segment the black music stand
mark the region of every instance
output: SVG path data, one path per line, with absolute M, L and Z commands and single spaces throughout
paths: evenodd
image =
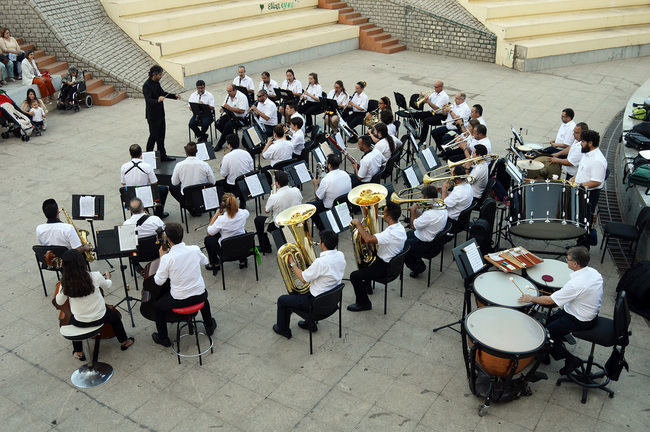
M 312 176 L 309 170 L 305 161 L 301 160 L 299 162 L 283 167 L 283 171 L 285 171 L 288 175 L 290 180 L 291 186 L 298 187 L 302 189 L 302 184 L 306 183 L 312 180 Z M 308 180 L 304 177 L 301 179 L 296 169 L 298 165 L 304 165 L 304 166 L 309 176 Z
M 403 179 L 405 184 L 410 188 L 414 188 L 421 185 L 423 181 L 423 176 L 417 164 L 415 163 L 411 165 L 406 167 L 402 171 Z M 408 178 L 414 176 L 416 178 Z
M 255 207 L 256 217 L 261 211 L 261 197 L 271 192 L 271 188 L 264 172 L 258 172 L 246 177 L 245 175 L 244 179 L 238 181 L 237 184 L 242 194 L 247 197 L 253 198 L 255 201 Z M 257 177 L 262 187 L 263 191 L 261 194 L 259 193 L 252 195 L 249 189 L 245 179 L 252 176 Z
M 265 145 L 266 139 L 265 133 L 263 132 L 258 124 L 255 122 L 251 126 L 245 127 L 242 132 L 242 143 L 244 147 L 253 157 L 254 163 L 257 167 L 261 165 L 261 160 L 260 160 L 262 151 Z
M 429 172 L 441 166 L 440 161 L 434 148 L 432 147 L 428 147 L 418 152 L 416 152 L 425 170 L 425 172 Z
M 156 150 L 156 168 L 154 171 L 158 179 L 158 183 L 162 185 L 171 186 L 171 178 L 173 174 L 173 170 L 178 163 L 186 159 L 186 156 L 172 156 L 176 159 L 169 161 L 161 161 L 159 153 Z
M 321 97 L 320 100 L 321 106 L 325 113 L 331 112 L 336 113 L 338 109 L 338 102 L 334 99 L 330 99 Z
M 243 86 L 233 85 L 233 87 L 238 91 L 245 95 L 249 104 L 249 106 L 252 106 L 255 102 L 253 93 L 250 92 L 249 89 Z
M 198 141 L 197 146 L 200 144 L 204 144 L 206 148 L 207 156 L 208 154 L 208 159 L 200 159 L 205 161 L 209 160 L 212 160 L 216 159 L 216 155 L 213 147 L 210 142 L 199 142 Z M 197 153 L 197 159 L 198 157 L 198 151 Z
M 419 150 L 418 138 L 419 134 L 414 128 L 407 118 L 404 122 L 404 126 L 407 132 L 406 136 L 406 140 L 403 144 L 406 148 L 406 164 L 408 164 L 415 159 L 415 155 L 418 154 Z M 435 155 L 435 152 L 432 153 Z
M 123 302 L 127 302 L 127 310 L 130 316 L 132 327 L 135 327 L 133 316 L 133 309 L 131 305 L 131 301 L 137 302 L 141 300 L 129 295 L 129 288 L 126 281 L 125 269 L 128 267 L 123 264 L 122 258 L 127 258 L 137 253 L 136 249 L 124 251 L 120 250 L 120 246 L 118 230 L 118 225 L 114 229 L 98 231 L 97 236 L 98 241 L 96 251 L 98 259 L 105 259 L 105 260 L 117 258 L 119 259 L 125 297 L 114 306 L 117 307 Z
M 154 208 L 160 204 L 161 199 L 160 194 L 160 190 L 157 185 L 145 185 L 141 186 L 123 186 L 120 190 L 122 204 L 122 208 L 124 220 L 126 220 L 126 216 L 125 209 L 128 209 L 129 204 L 132 199 L 137 197 L 138 195 L 137 191 L 143 188 L 148 188 L 151 192 L 153 204 L 152 206 L 144 205 L 144 208 Z

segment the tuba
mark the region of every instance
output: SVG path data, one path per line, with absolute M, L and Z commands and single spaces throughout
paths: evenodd
M 68 213 L 64 208 L 61 208 L 67 220 L 67 223 L 71 225 L 75 230 L 79 238 L 82 245 L 90 244 L 87 239 L 89 232 L 86 230 L 79 230 L 74 224 L 72 219 Z M 87 262 L 91 262 L 95 260 L 94 252 L 90 251 L 85 251 L 84 254 Z
M 288 257 L 291 256 L 296 264 L 301 270 L 305 270 L 316 258 L 308 225 L 308 220 L 313 216 L 316 211 L 316 206 L 309 204 L 300 204 L 286 209 L 276 216 L 275 223 L 279 226 L 288 228 L 294 236 L 295 243 L 287 243 L 280 247 L 277 253 L 277 259 L 281 274 L 287 290 L 291 294 L 306 294 L 309 290 L 310 285 L 308 282 L 304 283 L 296 277 L 289 263 Z
M 375 234 L 379 232 L 379 216 L 378 209 L 380 204 L 384 201 L 388 194 L 387 190 L 383 185 L 372 183 L 368 183 L 357 186 L 348 193 L 348 200 L 350 203 L 361 207 L 363 214 L 363 223 L 370 234 Z M 359 268 L 367 267 L 374 263 L 377 256 L 376 245 L 363 242 L 360 234 L 355 226 L 351 226 L 351 230 L 354 252 L 356 261 Z

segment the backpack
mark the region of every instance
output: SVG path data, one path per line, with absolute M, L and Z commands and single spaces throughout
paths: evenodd
M 625 146 L 631 148 L 639 150 L 650 149 L 650 137 L 647 136 L 641 133 L 629 131 L 624 137 L 626 142 Z
M 649 121 L 650 119 L 650 107 L 648 107 L 644 105 L 638 105 L 640 106 L 635 106 L 632 111 L 632 114 L 628 116 L 633 119 L 645 121 Z
M 650 195 L 650 163 L 646 163 L 646 164 L 639 166 L 628 176 L 627 181 L 627 185 L 626 190 L 636 185 L 637 186 L 646 187 L 645 195 Z
M 488 220 L 479 218 L 473 221 L 469 226 L 469 238 L 475 238 L 482 254 L 492 253 L 492 234 L 490 226 Z
M 642 261 L 636 263 L 623 274 L 616 288 L 617 292 L 625 290 L 630 310 L 650 320 L 650 261 Z

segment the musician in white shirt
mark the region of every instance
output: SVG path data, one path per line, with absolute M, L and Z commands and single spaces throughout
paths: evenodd
M 281 162 L 291 160 L 293 153 L 293 147 L 292 143 L 284 138 L 284 129 L 282 125 L 275 125 L 273 133 L 273 138 L 269 138 L 262 152 L 262 157 L 270 161 L 270 165 L 263 168 L 267 170 L 274 167 Z
M 581 132 L 588 130 L 588 124 L 581 122 L 574 127 L 574 141 L 569 148 L 567 147 L 558 152 L 552 154 L 550 161 L 551 164 L 558 164 L 562 165 L 562 171 L 566 174 L 566 178 L 570 178 L 576 175 L 581 160 L 583 156 L 581 140 Z
M 263 129 L 267 137 L 273 136 L 273 127 L 278 124 L 277 107 L 268 97 L 266 90 L 259 90 L 257 94 L 257 105 L 253 105 L 250 110 L 253 114 L 255 119 Z
M 290 187 L 288 175 L 285 171 L 275 171 L 275 185 L 276 191 L 271 193 L 265 206 L 265 213 L 272 213 L 271 219 L 268 224 L 267 231 L 271 232 L 279 228 L 273 223 L 277 215 L 284 210 L 288 208 L 302 203 L 302 193 L 298 188 Z M 265 231 L 265 227 L 268 218 L 262 215 L 255 218 L 254 223 L 255 225 L 261 252 L 268 253 L 272 251 L 270 242 Z
M 369 134 L 374 143 L 374 149 L 382 153 L 383 156 L 386 161 L 394 154 L 397 149 L 394 139 L 388 132 L 388 128 L 386 124 L 379 122 L 369 131 Z
M 444 146 L 447 146 L 441 156 L 451 162 L 456 162 L 471 157 L 475 145 L 479 142 L 476 138 L 477 129 L 480 124 L 478 120 L 474 119 L 470 119 L 464 132 L 457 135 L 445 143 Z M 454 143 L 458 145 L 454 148 L 452 148 Z
M 45 200 L 42 205 L 42 210 L 48 222 L 36 226 L 36 234 L 39 244 L 46 246 L 63 246 L 69 249 L 76 249 L 82 252 L 92 250 L 90 244 L 82 245 L 79 237 L 75 229 L 72 225 L 62 222 L 59 218 L 59 207 L 55 200 L 50 198 Z
M 221 176 L 225 178 L 217 182 L 223 187 L 224 192 L 229 192 L 234 194 L 240 198 L 240 208 L 246 208 L 246 196 L 240 191 L 239 187 L 236 183 L 236 179 L 241 176 L 250 173 L 254 170 L 254 162 L 250 154 L 246 151 L 239 148 L 240 146 L 239 138 L 237 134 L 231 134 L 226 137 L 226 140 L 229 152 L 223 156 L 220 171 Z
M 298 117 L 295 117 L 290 119 L 289 123 L 291 132 L 291 142 L 293 150 L 293 157 L 298 159 L 301 155 L 304 149 L 305 137 L 304 133 L 302 129 L 303 123 L 302 119 Z
M 197 151 L 196 143 L 190 142 L 185 147 L 186 157 L 187 158 L 176 164 L 172 174 L 170 192 L 179 203 L 184 203 L 183 194 L 183 190 L 189 186 L 201 184 L 209 184 L 213 185 L 217 182 L 211 167 L 206 162 L 201 160 L 196 157 Z
M 190 104 L 194 103 L 208 105 L 210 108 L 210 112 L 204 115 L 197 115 L 193 114 L 189 122 L 189 128 L 194 132 L 198 142 L 206 142 L 208 139 L 206 132 L 214 119 L 214 115 L 215 103 L 213 95 L 209 92 L 205 90 L 205 82 L 199 79 L 196 83 L 196 91 L 191 94 L 188 100 L 188 109 L 192 111 Z
M 388 225 L 384 231 L 371 235 L 358 219 L 354 219 L 350 222 L 356 227 L 362 240 L 367 244 L 377 244 L 377 256 L 372 265 L 353 271 L 350 275 L 350 279 L 355 291 L 356 301 L 347 307 L 348 311 L 357 312 L 372 309 L 372 304 L 368 296 L 372 291 L 371 282 L 385 276 L 391 259 L 403 251 L 407 235 L 405 229 L 398 221 L 402 211 L 399 206 L 389 202 L 384 209 L 383 217 Z
M 181 308 L 195 305 L 204 302 L 201 313 L 206 333 L 211 336 L 216 328 L 216 321 L 212 316 L 207 292 L 201 271 L 201 266 L 209 264 L 208 259 L 196 245 L 187 246 L 183 241 L 183 227 L 177 223 L 170 223 L 165 226 L 165 231 L 170 248 L 166 249 L 162 244 L 159 251 L 160 259 L 159 267 L 154 276 L 154 282 L 161 287 L 169 278 L 170 286 L 170 291 L 157 300 L 154 307 L 157 332 L 152 334 L 153 342 L 167 347 L 172 346 L 168 336 L 166 317 L 169 311 L 175 308 Z
M 565 108 L 561 114 L 561 120 L 562 122 L 558 129 L 555 140 L 550 142 L 551 146 L 543 150 L 544 152 L 553 153 L 560 149 L 566 148 L 572 144 L 574 140 L 573 133 L 576 124 L 574 120 L 574 110 L 570 108 Z
M 169 190 L 167 186 L 158 184 L 158 180 L 153 168 L 147 163 L 142 160 L 142 148 L 139 144 L 134 144 L 129 147 L 129 152 L 131 157 L 131 161 L 124 163 L 121 167 L 121 187 L 145 186 L 148 185 L 157 186 L 160 194 L 160 203 L 154 208 L 154 214 L 162 219 L 166 218 L 170 214 L 164 211 L 164 207 Z
M 341 156 L 332 153 L 327 156 L 327 173 L 322 179 L 318 178 L 313 179 L 316 200 L 309 203 L 316 206 L 316 216 L 312 219 L 319 230 L 323 230 L 324 226 L 317 214 L 332 208 L 335 199 L 344 194 L 347 194 L 351 189 L 351 180 L 349 175 L 344 171 L 339 169 L 341 162 Z
M 270 72 L 264 71 L 261 75 L 261 80 L 259 85 L 258 90 L 264 90 L 267 92 L 268 98 L 275 102 L 279 98 L 275 91 L 276 88 L 279 88 L 277 82 L 270 77 Z
M 222 240 L 228 238 L 243 234 L 245 233 L 245 225 L 250 213 L 245 209 L 240 209 L 237 203 L 237 200 L 232 193 L 224 193 L 222 200 L 221 206 L 215 213 L 211 219 L 207 228 L 208 235 L 204 238 L 204 244 L 209 258 L 210 264 L 205 268 L 214 272 L 220 270 L 219 263 L 219 257 L 221 253 L 221 246 Z M 240 259 L 240 268 L 247 268 L 247 258 Z
M 300 118 L 302 121 L 302 125 L 301 130 L 306 136 L 305 119 L 296 109 L 296 104 L 292 101 L 288 101 L 285 106 L 285 123 L 288 129 L 290 127 L 289 123 L 292 118 Z
M 286 78 L 281 85 L 281 90 L 289 90 L 297 100 L 302 94 L 303 89 L 302 84 L 299 80 L 295 79 L 295 75 L 292 69 L 287 69 L 286 74 Z M 279 109 L 282 115 L 285 116 L 285 111 L 284 106 L 280 106 Z
M 312 116 L 315 115 L 321 114 L 323 111 L 320 101 L 323 91 L 321 86 L 318 81 L 318 74 L 313 72 L 309 74 L 308 85 L 302 96 L 303 100 L 299 107 L 298 111 L 306 117 L 306 128 L 307 132 L 311 131 L 313 125 Z
M 278 298 L 277 305 L 277 321 L 273 328 L 274 332 L 289 339 L 293 337 L 290 328 L 291 313 L 295 311 L 309 311 L 314 298 L 335 288 L 341 283 L 345 271 L 346 263 L 344 254 L 337 250 L 339 236 L 330 230 L 321 232 L 320 237 L 320 256 L 314 260 L 310 266 L 302 271 L 289 255 L 289 262 L 298 279 L 304 283 L 310 283 L 309 292 L 301 295 L 283 295 Z M 317 332 L 317 323 L 313 321 L 299 321 L 298 324 L 301 328 Z
M 215 123 L 216 128 L 222 133 L 215 147 L 215 151 L 220 151 L 225 141 L 225 137 L 230 134 L 235 132 L 235 129 L 243 125 L 248 124 L 247 116 L 249 105 L 247 97 L 243 94 L 235 89 L 232 84 L 227 86 L 227 95 L 223 106 L 220 110 L 221 116 Z M 236 123 L 224 110 L 230 111 L 237 119 Z
M 357 126 L 362 123 L 368 108 L 369 99 L 364 90 L 366 86 L 366 81 L 360 81 L 355 84 L 355 91 L 348 103 L 348 107 L 343 113 L 343 118 L 351 129 L 353 129 Z M 354 143 L 354 140 L 350 141 Z
M 349 100 L 349 96 L 346 91 L 343 82 L 340 80 L 335 81 L 333 89 L 327 94 L 327 99 L 331 99 L 336 101 L 338 108 L 338 112 L 342 112 L 346 109 Z M 337 119 L 338 123 L 338 115 L 335 111 L 326 113 L 324 120 L 324 124 L 329 124 L 331 128 L 334 128 L 332 124 L 333 123 L 333 119 Z
M 444 246 L 445 242 L 444 240 L 435 245 L 433 241 L 438 234 L 444 229 L 447 223 L 447 210 L 443 208 L 438 208 L 434 202 L 432 208 L 426 210 L 420 214 L 420 207 L 417 203 L 409 208 L 410 216 L 409 223 L 412 230 L 407 232 L 406 246 L 410 247 L 405 259 L 405 265 L 411 270 L 410 276 L 414 278 L 427 269 L 422 257 L 433 253 L 433 248 L 437 248 L 438 254 Z M 432 200 L 437 198 L 438 194 L 436 188 L 432 185 L 425 185 L 422 189 L 422 196 L 423 200 Z
M 454 223 L 456 223 L 461 212 L 471 206 L 473 201 L 473 193 L 472 188 L 465 178 L 459 178 L 452 181 L 456 184 L 450 192 L 449 190 L 450 182 L 445 182 L 442 188 L 442 198 L 447 206 L 448 216 Z M 462 166 L 455 166 L 452 170 L 452 176 L 458 176 L 465 175 L 467 170 Z
M 474 119 L 476 120 L 481 124 L 486 126 L 486 123 L 483 117 L 483 108 L 480 104 L 476 104 L 472 106 L 470 113 L 470 119 Z M 464 133 L 464 125 L 461 125 L 461 129 Z
M 474 200 L 477 201 L 481 198 L 487 186 L 489 175 L 489 162 L 487 161 L 481 160 L 474 163 L 469 174 L 473 179 L 471 186 L 473 193 Z M 470 157 L 475 158 L 488 155 L 486 147 L 482 144 L 477 144 Z
M 460 133 L 460 128 L 459 123 L 464 123 L 466 127 L 470 117 L 470 109 L 466 102 L 466 94 L 463 92 L 457 92 L 452 106 L 443 107 L 443 112 L 447 114 L 444 125 L 436 128 L 431 132 L 431 136 L 433 137 L 439 150 L 442 150 L 442 146 L 445 141 L 444 136 L 450 132 Z
M 385 163 L 387 159 L 383 156 L 382 152 L 372 147 L 372 140 L 369 135 L 364 135 L 358 138 L 358 147 L 364 154 L 358 162 L 357 164 L 353 164 L 354 174 L 350 174 L 352 185 L 354 187 L 360 184 L 370 182 L 373 176 L 377 174 Z
M 133 198 L 129 204 L 131 215 L 131 217 L 123 222 L 123 225 L 136 225 L 136 229 L 137 237 L 140 238 L 156 235 L 156 233 L 159 228 L 164 229 L 165 226 L 163 221 L 158 217 L 154 215 L 150 215 L 146 214 L 142 201 L 138 198 Z
M 252 78 L 246 75 L 246 70 L 243 65 L 238 67 L 238 74 L 233 80 L 232 84 L 242 87 L 245 87 L 249 93 L 253 93 L 255 88 Z
M 442 110 L 443 107 L 449 104 L 450 99 L 448 95 L 444 90 L 444 83 L 439 80 L 434 83 L 434 90 L 424 104 L 423 111 L 413 113 L 414 118 L 422 120 L 420 142 L 425 142 L 426 140 L 431 126 L 441 125 L 439 124 L 448 116 Z M 420 96 L 425 96 L 421 92 Z
M 388 134 L 395 139 L 399 140 L 397 133 L 397 128 L 394 122 L 394 117 L 392 111 L 388 109 L 380 111 L 379 118 L 380 122 L 386 124 L 388 129 Z M 396 145 L 396 149 L 397 148 L 401 147 L 401 143 L 400 145 Z

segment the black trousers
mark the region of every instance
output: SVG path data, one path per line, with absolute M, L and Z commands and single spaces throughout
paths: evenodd
M 312 115 L 317 115 L 323 112 L 322 106 L 320 102 L 308 102 L 298 108 L 298 111 L 305 116 L 306 127 L 311 127 L 313 124 Z
M 345 121 L 351 129 L 353 129 L 362 123 L 364 118 L 365 118 L 366 112 L 355 112 L 351 109 L 346 109 L 342 114 Z
M 277 304 L 277 325 L 282 330 L 288 330 L 290 326 L 290 319 L 292 312 L 297 310 L 304 311 L 309 311 L 314 297 L 309 293 L 304 294 L 290 294 L 279 296 Z
M 449 130 L 445 124 L 444 126 L 440 126 L 435 128 L 431 133 L 431 135 L 435 142 L 438 149 L 442 151 L 442 146 L 445 142 L 445 136 L 451 131 L 459 132 L 458 128 L 454 127 L 453 129 Z
M 156 144 L 161 157 L 167 156 L 164 144 L 166 129 L 166 125 L 164 116 L 159 118 L 147 118 L 149 129 L 149 135 L 146 146 L 146 151 L 153 151 Z
M 70 320 L 70 324 L 79 327 L 94 327 L 103 324 L 109 324 L 112 326 L 117 339 L 121 343 L 127 341 L 127 336 L 120 317 L 118 313 L 107 307 L 105 314 L 101 319 L 91 322 L 87 322 L 77 321 L 73 315 Z M 73 348 L 75 352 L 82 352 L 83 350 L 82 341 L 73 341 Z
M 371 302 L 368 296 L 368 292 L 371 287 L 371 281 L 376 280 L 386 275 L 388 267 L 387 263 L 377 257 L 375 261 L 371 266 L 353 271 L 350 275 L 350 279 L 354 289 L 356 298 L 356 304 L 360 306 L 370 306 Z
M 552 340 L 551 353 L 556 360 L 574 357 L 566 348 L 562 340 L 564 336 L 574 331 L 582 331 L 591 329 L 596 325 L 597 317 L 590 321 L 580 321 L 572 315 L 561 309 L 552 314 L 549 319 L 546 326 Z
M 13 62 L 14 66 L 14 77 L 17 81 L 22 75 L 23 74 L 19 73 L 19 68 L 21 67 L 21 63 L 24 58 L 25 60 L 25 53 L 23 50 L 19 50 L 20 52 L 17 56 L 16 60 Z
M 577 245 L 580 246 L 585 246 L 588 250 L 591 245 L 591 241 L 590 230 L 595 229 L 594 219 L 601 191 L 601 189 L 592 189 L 588 191 L 588 198 L 587 217 L 590 224 L 590 229 L 587 233 L 578 238 Z
M 433 242 L 424 242 L 418 239 L 415 235 L 415 231 L 411 231 L 407 232 L 407 238 L 405 246 L 410 248 L 409 251 L 405 257 L 405 264 L 409 269 L 415 273 L 423 273 L 426 269 L 426 265 L 422 259 L 422 257 L 429 254 L 434 247 Z
M 154 210 L 154 215 L 158 216 L 162 215 L 164 211 L 164 207 L 166 202 L 167 196 L 169 192 L 169 188 L 165 185 L 158 185 L 158 187 L 160 195 L 160 205 L 155 207 Z
M 421 120 L 421 133 L 419 141 L 424 143 L 427 139 L 430 127 L 440 125 L 443 120 L 446 119 L 446 114 L 435 114 L 431 111 L 423 111 L 419 112 L 413 113 L 413 117 L 417 119 Z
M 221 246 L 218 240 L 221 238 L 221 234 L 219 233 L 213 236 L 209 235 L 204 238 L 204 242 L 205 248 L 209 258 L 210 264 L 215 264 L 219 263 L 219 257 L 221 253 Z
M 323 231 L 324 229 L 324 225 L 319 215 L 327 210 L 329 209 L 325 208 L 324 204 L 322 200 L 313 200 L 315 201 L 311 201 L 307 204 L 313 204 L 316 208 L 316 212 L 314 215 L 313 219 L 312 219 L 315 225 L 319 230 L 319 231 Z
M 268 224 L 268 228 L 266 225 L 267 216 L 255 216 L 254 223 L 256 228 L 256 232 L 258 237 L 258 241 L 260 246 L 260 252 L 267 253 L 272 252 L 272 248 L 267 232 L 271 232 L 279 228 L 273 223 Z
M 248 123 L 246 118 L 238 118 L 238 121 L 231 120 L 229 116 L 223 115 L 216 121 L 215 125 L 217 129 L 221 134 L 217 143 L 215 147 L 219 150 L 223 145 L 227 136 L 235 132 L 236 128 L 240 127 L 240 120 L 246 124 Z
M 197 139 L 201 138 L 206 135 L 206 131 L 207 131 L 212 122 L 212 117 L 208 116 L 202 116 L 193 115 L 190 119 L 189 123 L 189 127 L 194 133 Z
M 205 301 L 205 304 L 201 311 L 202 318 L 205 326 L 208 327 L 211 325 L 212 318 L 207 290 L 202 293 L 202 294 L 179 300 L 172 297 L 170 293 L 167 293 L 160 298 L 156 303 L 154 308 L 155 312 L 155 319 L 157 331 L 160 339 L 168 338 L 168 334 L 166 317 L 168 312 L 175 308 L 179 308 L 191 306 Z
M 169 192 L 178 202 L 182 204 L 184 201 L 184 196 L 181 192 L 181 186 L 180 184 L 178 185 L 171 185 L 169 188 Z

